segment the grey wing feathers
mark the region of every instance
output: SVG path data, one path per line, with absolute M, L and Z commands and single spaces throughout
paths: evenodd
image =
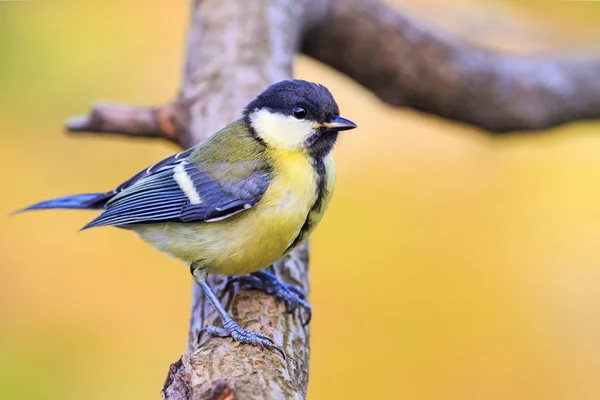
M 115 190 L 116 195 L 107 202 L 105 211 L 82 229 L 98 226 L 112 225 L 119 226 L 134 224 L 170 221 L 181 222 L 190 222 L 201 221 L 210 222 L 224 219 L 251 207 L 259 201 L 266 190 L 270 180 L 269 170 L 253 170 L 243 179 L 237 182 L 220 182 L 215 180 L 197 164 L 191 163 L 182 157 L 173 156 L 141 172 Z
M 165 169 L 144 178 L 117 194 L 107 203 L 105 212 L 85 226 L 84 229 L 97 226 L 116 225 L 123 225 L 147 222 L 156 222 L 174 219 L 179 213 L 188 199 L 172 177 L 173 173 L 172 169 Z

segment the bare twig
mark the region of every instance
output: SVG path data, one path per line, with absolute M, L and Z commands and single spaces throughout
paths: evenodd
M 328 15 L 312 27 L 304 39 L 303 52 L 345 73 L 372 91 L 383 100 L 393 105 L 410 107 L 454 120 L 469 123 L 497 133 L 519 130 L 537 130 L 576 120 L 600 117 L 600 54 L 593 57 L 526 56 L 483 49 L 446 33 L 415 17 L 374 0 L 329 0 Z
M 163 138 L 172 141 L 177 141 L 176 120 L 176 105 L 170 104 L 161 107 L 153 108 L 146 108 L 123 105 L 113 105 L 97 104 L 92 109 L 89 115 L 74 117 L 67 122 L 67 129 L 72 132 L 95 132 L 117 134 L 122 134 L 130 136 Z

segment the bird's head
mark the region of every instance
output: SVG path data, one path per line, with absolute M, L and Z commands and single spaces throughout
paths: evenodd
M 267 145 L 282 150 L 295 150 L 304 149 L 321 156 L 328 154 L 335 143 L 339 131 L 357 128 L 354 123 L 339 116 L 339 108 L 333 97 L 327 88 L 321 85 L 301 80 L 285 80 L 277 83 L 269 87 L 249 104 L 244 111 L 244 117 L 258 139 Z

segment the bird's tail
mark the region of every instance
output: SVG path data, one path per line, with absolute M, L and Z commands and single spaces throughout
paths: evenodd
M 27 211 L 43 209 L 102 209 L 110 198 L 114 196 L 114 193 L 111 192 L 107 193 L 95 193 L 71 195 L 43 201 L 16 211 L 13 214 Z

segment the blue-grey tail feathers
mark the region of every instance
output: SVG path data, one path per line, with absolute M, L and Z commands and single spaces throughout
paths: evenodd
M 103 209 L 106 203 L 114 194 L 110 192 L 108 193 L 99 193 L 81 194 L 61 197 L 40 202 L 14 212 L 14 213 L 18 213 L 26 211 L 45 209 Z

